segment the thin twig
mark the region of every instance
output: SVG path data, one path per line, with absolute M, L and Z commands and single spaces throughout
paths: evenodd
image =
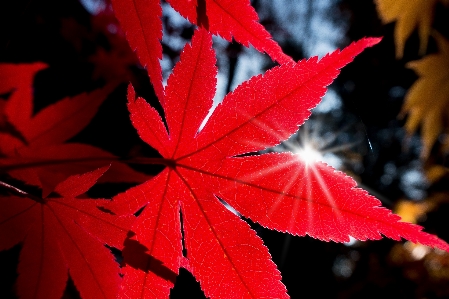
M 16 187 L 6 183 L 7 182 L 0 181 L 0 186 L 3 187 L 18 196 L 22 197 L 26 197 L 40 203 L 45 203 L 44 199 L 41 199 L 43 198 L 31 194 Z

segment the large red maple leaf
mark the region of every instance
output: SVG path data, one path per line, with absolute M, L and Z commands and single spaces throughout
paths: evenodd
M 361 240 L 381 238 L 381 234 L 397 240 L 403 237 L 412 241 L 449 250 L 449 245 L 432 235 L 422 232 L 419 226 L 401 222 L 399 217 L 380 206 L 380 202 L 361 189 L 356 188 L 353 180 L 323 163 L 307 164 L 300 156 L 287 153 L 252 155 L 247 154 L 275 145 L 291 136 L 310 114 L 310 109 L 316 106 L 339 70 L 364 49 L 377 43 L 379 39 L 365 38 L 340 51 L 336 51 L 320 59 L 316 57 L 274 68 L 245 82 L 228 95 L 216 109 L 201 131 L 200 126 L 211 107 L 215 89 L 217 69 L 210 34 L 202 28 L 195 33 L 191 45 L 186 46 L 168 81 L 164 104 L 166 126 L 156 111 L 141 98 L 137 98 L 131 85 L 128 90 L 128 106 L 133 124 L 143 140 L 160 152 L 167 167 L 156 177 L 115 197 L 110 208 L 118 213 L 134 213 L 145 206 L 132 228 L 135 234 L 128 242 L 140 243 L 147 253 L 138 257 L 131 248 L 124 250 L 124 277 L 119 298 L 166 298 L 174 282 L 173 275 L 160 275 L 162 266 L 177 274 L 180 266 L 188 268 L 199 281 L 204 292 L 209 298 L 287 298 L 286 289 L 280 281 L 280 275 L 261 240 L 247 224 L 229 210 L 220 200 L 232 206 L 242 215 L 267 227 L 297 235 L 308 235 L 322 240 L 349 241 L 349 235 Z M 183 257 L 183 238 L 187 255 Z
M 291 58 L 283 53 L 279 45 L 273 40 L 271 36 L 258 21 L 258 15 L 248 0 L 233 1 L 225 0 L 170 0 L 169 4 L 184 17 L 194 24 L 205 27 L 210 32 L 218 35 L 231 42 L 233 38 L 238 42 L 248 47 L 250 44 L 260 52 L 265 52 L 273 59 L 280 63 L 291 62 Z M 112 0 L 114 11 L 125 33 L 131 48 L 137 51 L 140 62 L 147 70 L 157 96 L 163 102 L 164 90 L 162 84 L 162 74 L 159 60 L 162 59 L 162 47 L 160 43 L 162 39 L 162 9 L 159 0 Z
M 5 74 L 5 80 L 0 82 L 0 93 L 7 92 L 12 93 L 3 107 L 4 128 L 0 132 L 0 167 L 7 168 L 10 175 L 29 184 L 38 186 L 42 188 L 44 197 L 52 191 L 56 185 L 71 175 L 88 171 L 104 165 L 115 159 L 114 155 L 100 148 L 90 145 L 78 143 L 66 143 L 66 141 L 81 131 L 92 119 L 105 99 L 116 85 L 112 84 L 94 91 L 63 99 L 41 110 L 33 116 L 33 87 L 32 80 L 36 72 L 45 67 L 44 63 L 34 63 L 32 64 L 0 64 L 0 73 Z M 114 162 L 109 172 L 101 179 L 111 182 L 141 182 L 147 179 L 147 176 L 132 169 L 124 163 Z
M 120 281 L 118 265 L 110 251 L 102 244 L 106 244 L 120 249 L 134 217 L 130 215 L 119 217 L 102 211 L 96 207 L 107 200 L 99 200 L 79 199 L 75 198 L 88 190 L 109 167 L 104 167 L 94 171 L 80 175 L 71 176 L 56 186 L 55 191 L 61 196 L 48 198 L 41 198 L 22 192 L 17 196 L 0 196 L 0 250 L 8 249 L 22 241 L 22 247 L 19 260 L 17 285 L 18 295 L 23 299 L 58 299 L 62 297 L 69 274 L 83 298 L 89 298 L 96 299 L 100 298 L 111 299 L 115 298 Z

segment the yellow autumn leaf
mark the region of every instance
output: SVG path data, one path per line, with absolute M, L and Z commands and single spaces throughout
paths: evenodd
M 420 218 L 426 215 L 426 213 L 434 206 L 430 203 L 425 201 L 419 202 L 414 202 L 406 200 L 403 200 L 398 202 L 395 208 L 395 213 L 400 216 L 402 221 L 413 223 L 417 223 Z
M 402 114 L 408 113 L 407 121 L 405 127 L 409 134 L 413 133 L 420 126 L 424 148 L 422 154 L 423 158 L 427 158 L 433 145 L 444 128 L 444 124 L 449 118 L 449 41 L 444 38 L 440 35 L 436 33 L 435 38 L 438 44 L 439 52 L 435 54 L 428 55 L 420 60 L 409 62 L 407 66 L 415 71 L 420 77 L 409 90 L 405 98 L 405 102 L 402 108 Z
M 404 49 L 405 42 L 416 27 L 418 31 L 420 39 L 420 55 L 424 54 L 427 48 L 428 39 L 431 29 L 435 6 L 438 0 L 375 0 L 378 13 L 381 19 L 384 24 L 396 21 L 394 36 L 396 48 L 396 58 L 402 58 Z
M 436 192 L 429 195 L 425 200 L 417 201 L 412 201 L 404 199 L 397 202 L 394 209 L 395 214 L 401 216 L 401 220 L 406 222 L 417 223 L 420 219 L 425 217 L 429 212 L 433 211 L 443 204 L 447 204 L 449 201 L 448 194 L 445 192 Z

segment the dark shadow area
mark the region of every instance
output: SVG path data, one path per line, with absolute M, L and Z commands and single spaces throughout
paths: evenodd
M 209 30 L 209 24 L 208 17 L 206 13 L 206 1 L 204 0 L 198 0 L 197 9 L 197 24 L 207 30 Z
M 128 232 L 127 238 L 124 243 L 124 248 L 122 252 L 124 258 L 123 263 L 133 268 L 144 271 L 146 273 L 152 272 L 158 276 L 170 282 L 175 283 L 177 275 L 174 271 L 163 265 L 163 262 L 148 254 L 148 248 L 137 241 L 130 239 L 136 234 L 133 232 Z
M 17 298 L 15 294 L 15 289 L 14 285 L 16 281 L 18 275 L 16 270 L 19 259 L 20 250 L 22 249 L 21 245 L 17 245 L 6 251 L 0 251 L 0 298 L 6 299 L 10 299 Z
M 201 288 L 199 283 L 192 274 L 185 269 L 181 268 L 177 281 L 174 287 L 170 293 L 170 299 L 183 299 L 187 298 L 192 299 L 204 299 L 206 298 Z
M 62 299 L 77 299 L 81 298 L 81 296 L 74 283 L 71 277 L 69 276 L 66 287 L 63 294 Z

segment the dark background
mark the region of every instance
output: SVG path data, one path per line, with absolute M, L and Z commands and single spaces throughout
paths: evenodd
M 125 95 L 127 81 L 132 81 L 138 92 L 153 105 L 158 105 L 145 71 L 135 63 L 135 58 L 122 38 L 113 34 L 105 28 L 109 21 L 94 19 L 77 0 L 58 1 L 19 0 L 0 2 L 0 62 L 20 63 L 42 61 L 48 64 L 49 68 L 38 73 L 35 80 L 35 111 L 63 98 L 94 89 L 114 80 L 122 82 L 103 104 L 92 122 L 77 136 L 71 140 L 94 144 L 122 157 L 135 154 L 155 157 L 157 153 L 140 140 L 129 121 Z M 334 11 L 329 11 L 327 16 L 346 23 L 346 39 L 340 42 L 339 47 L 365 36 L 383 36 L 383 40 L 379 45 L 367 50 L 345 68 L 332 87 L 340 95 L 343 105 L 337 112 L 312 115 L 310 121 L 312 126 L 318 122 L 327 124 L 320 127 L 322 131 L 339 133 L 333 145 L 355 143 L 349 150 L 337 153 L 344 161 L 342 169 L 356 178 L 362 186 L 381 199 L 388 208 L 393 209 L 399 200 L 424 200 L 434 192 L 447 193 L 446 182 L 431 185 L 418 182 L 416 187 L 407 185 L 404 177 L 411 168 L 422 169 L 425 165 L 419 158 L 421 146 L 418 134 L 408 138 L 403 128 L 404 120 L 398 118 L 405 93 L 417 78 L 414 72 L 404 67 L 406 62 L 419 59 L 418 50 L 419 40 L 416 32 L 408 39 L 403 59 L 396 61 L 393 37 L 394 24 L 383 25 L 377 15 L 374 2 L 366 0 L 333 1 Z M 265 229 L 256 224 L 251 223 L 268 247 L 291 297 L 298 298 L 449 298 L 449 259 L 447 255 L 430 254 L 423 259 L 412 259 L 404 244 L 388 240 L 359 242 L 349 245 L 324 242 L 307 237 L 295 237 Z M 297 60 L 305 56 L 303 45 L 285 33 L 282 22 L 270 17 L 271 13 L 263 1 L 252 1 L 262 17 L 261 21 L 272 33 L 276 41 L 278 33 L 283 35 L 281 44 L 286 52 Z M 0 253 L 0 298 L 14 298 L 14 285 L 20 245 Z M 449 205 L 442 203 L 419 223 L 449 242 Z M 187 271 L 182 269 L 170 298 L 204 298 L 199 285 Z M 235 43 L 226 45 L 216 54 L 224 56 L 218 62 L 226 64 L 228 78 L 227 89 L 231 88 L 237 63 L 245 50 Z M 433 27 L 448 38 L 449 31 L 449 10 L 438 3 Z M 188 42 L 195 28 L 191 26 L 175 26 L 164 17 L 167 34 Z M 93 188 L 91 196 L 110 197 L 130 185 L 104 185 Z M 180 48 L 164 41 L 164 52 L 173 65 L 178 58 Z M 79 295 L 70 281 L 64 297 L 75 298 Z M 299 24 L 313 21 L 313 4 L 307 18 L 297 20 Z M 414 187 L 420 195 L 412 199 L 407 191 Z M 428 53 L 436 52 L 436 44 L 431 38 Z M 160 169 L 140 167 L 142 171 L 155 173 Z M 428 266 L 436 260 L 440 263 L 436 270 Z M 272 66 L 267 58 L 266 67 Z M 298 136 L 295 142 L 302 143 Z

